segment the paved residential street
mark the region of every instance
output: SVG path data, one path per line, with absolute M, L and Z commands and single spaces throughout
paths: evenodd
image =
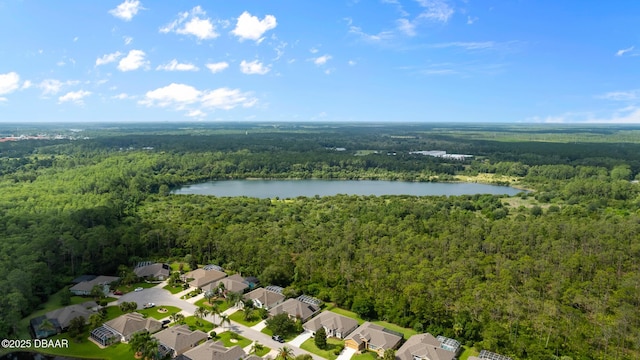
M 138 305 L 138 309 L 142 309 L 143 305 L 151 302 L 158 306 L 175 306 L 182 309 L 182 313 L 186 316 L 192 316 L 198 307 L 192 303 L 203 297 L 202 294 L 193 298 L 185 300 L 179 298 L 192 290 L 187 290 L 177 294 L 173 294 L 162 288 L 167 284 L 163 282 L 152 288 L 147 288 L 139 292 L 132 291 L 121 296 L 117 301 L 110 303 L 110 305 L 120 304 L 125 301 L 135 301 Z M 238 323 L 231 321 L 231 324 L 225 324 L 214 329 L 215 332 L 219 333 L 230 330 L 250 340 L 259 342 L 275 351 L 284 346 L 290 347 L 293 351 L 295 355 L 308 354 L 312 356 L 315 360 L 327 360 L 319 356 L 308 352 L 299 348 L 300 344 L 310 337 L 311 333 L 307 331 L 301 334 L 289 343 L 282 343 L 272 340 L 270 336 L 260 332 L 266 325 L 264 321 L 260 322 L 252 328 L 247 327 Z M 203 319 L 218 325 L 220 324 L 220 317 L 209 315 Z M 239 309 L 232 307 L 223 312 L 227 317 Z

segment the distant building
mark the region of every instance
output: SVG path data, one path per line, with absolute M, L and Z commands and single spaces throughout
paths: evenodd
M 158 263 L 144 262 L 137 265 L 134 270 L 135 275 L 141 278 L 153 279 L 162 280 L 168 279 L 170 275 L 170 268 L 169 264 L 163 263 Z
M 263 308 L 267 310 L 283 302 L 286 297 L 280 293 L 273 291 L 269 290 L 269 287 L 266 288 L 258 288 L 244 295 L 244 300 L 251 300 L 256 308 Z
M 119 277 L 107 276 L 98 276 L 91 280 L 87 281 L 83 281 L 73 286 L 68 290 L 75 295 L 84 296 L 89 296 L 92 290 L 96 285 L 101 286 L 104 294 L 107 295 L 110 289 L 109 286 L 110 284 L 119 280 Z
M 460 349 L 460 343 L 455 340 L 441 336 L 435 337 L 429 333 L 418 334 L 411 337 L 396 351 L 396 360 L 452 360 L 456 358 L 456 356 Z
M 48 312 L 44 315 L 30 320 L 30 329 L 35 338 L 42 339 L 67 330 L 67 329 L 70 324 L 72 319 L 79 317 L 83 318 L 85 323 L 91 315 L 97 312 L 98 304 L 92 300 L 84 303 L 72 305 Z
M 122 315 L 103 324 L 103 326 L 97 328 L 92 331 L 90 335 L 91 339 L 95 341 L 103 346 L 107 346 L 113 343 L 120 342 L 127 342 L 136 333 L 144 331 L 151 333 L 161 330 L 162 326 L 161 322 L 152 318 L 145 318 L 142 314 L 135 312 Z

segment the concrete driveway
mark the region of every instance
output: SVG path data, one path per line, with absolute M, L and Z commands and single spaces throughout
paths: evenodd
M 168 306 L 174 306 L 182 309 L 185 316 L 189 316 L 193 314 L 197 308 L 197 306 L 173 295 L 168 291 L 161 288 L 156 287 L 152 288 L 147 288 L 137 292 L 133 291 L 122 295 L 117 301 L 118 305 L 125 301 L 129 302 L 134 301 L 138 304 L 138 309 L 143 309 L 144 304 L 152 302 L 157 306 L 167 305 Z
M 305 330 L 304 332 L 292 340 L 287 343 L 291 345 L 291 346 L 300 347 L 304 341 L 312 337 L 312 332 Z
M 357 350 L 347 347 L 344 348 L 344 349 L 337 358 L 336 360 L 350 360 L 353 355 L 357 352 Z

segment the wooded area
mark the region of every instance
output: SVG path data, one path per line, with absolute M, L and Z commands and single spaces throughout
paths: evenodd
M 264 283 L 287 287 L 287 292 L 308 294 L 357 312 L 362 318 L 379 319 L 445 336 L 520 359 L 585 358 L 634 359 L 640 357 L 640 237 L 640 185 L 631 182 L 640 170 L 640 144 L 619 141 L 615 132 L 601 135 L 610 142 L 586 143 L 573 141 L 583 135 L 568 132 L 564 142 L 550 129 L 557 143 L 502 141 L 515 133 L 469 128 L 463 133 L 408 126 L 267 129 L 259 127 L 251 134 L 245 125 L 223 131 L 218 128 L 197 136 L 175 129 L 141 129 L 120 133 L 94 131 L 93 139 L 0 143 L 0 271 L 6 275 L 0 279 L 0 337 L 11 337 L 19 320 L 78 274 L 115 274 L 119 265 L 131 265 L 141 260 L 176 260 L 194 256 L 200 264 L 214 263 L 246 275 L 258 276 Z M 171 187 L 198 181 L 237 178 L 310 178 L 381 179 L 423 181 L 451 180 L 457 175 L 487 174 L 517 177 L 517 185 L 536 190 L 511 199 L 486 195 L 448 197 L 372 196 L 344 196 L 286 199 L 224 198 L 169 194 Z M 407 154 L 411 151 L 436 149 L 475 155 L 464 162 Z M 356 157 L 355 150 L 374 150 L 378 152 Z M 336 152 L 334 147 L 344 147 L 348 151 Z

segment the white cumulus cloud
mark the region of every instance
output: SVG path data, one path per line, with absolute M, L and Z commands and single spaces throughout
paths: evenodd
M 198 71 L 199 69 L 198 67 L 192 64 L 188 63 L 179 63 L 175 58 L 168 63 L 163 65 L 159 65 L 156 69 L 157 70 L 172 71 Z
M 215 31 L 215 27 L 210 19 L 206 17 L 206 13 L 200 6 L 196 6 L 191 11 L 180 13 L 177 19 L 160 29 L 160 33 L 165 33 L 174 32 L 178 34 L 194 36 L 201 40 L 213 39 L 220 35 Z
M 118 51 L 116 51 L 116 52 L 108 54 L 103 55 L 103 56 L 96 59 L 95 65 L 98 66 L 104 65 L 115 61 L 123 54 Z
M 0 74 L 0 95 L 11 93 L 19 88 L 20 76 L 15 72 L 10 72 L 5 74 Z
M 122 93 L 112 96 L 113 100 L 114 99 L 122 100 L 130 98 L 131 96 L 126 93 Z
M 78 90 L 80 91 L 75 91 L 66 93 L 65 95 L 58 97 L 59 103 L 68 102 L 73 102 L 77 104 L 82 104 L 82 99 L 92 94 L 91 93 L 90 91 Z
M 269 72 L 270 70 L 269 66 L 264 66 L 262 63 L 257 60 L 256 60 L 249 62 L 245 61 L 247 60 L 243 60 L 240 65 L 240 69 L 242 73 L 250 75 L 251 74 L 256 74 L 263 75 Z
M 228 63 L 223 61 L 224 62 L 210 63 L 206 64 L 206 67 L 213 73 L 217 73 L 222 71 L 229 67 L 229 65 Z
M 56 79 L 45 79 L 36 86 L 43 91 L 42 95 L 55 95 L 65 86 L 75 85 L 78 84 L 78 81 L 70 81 L 62 82 Z
M 202 109 L 215 109 L 230 110 L 239 106 L 246 107 L 252 107 L 257 103 L 257 99 L 247 92 L 243 92 L 238 89 L 220 88 L 212 90 L 199 90 L 191 85 L 172 83 L 172 84 L 150 91 L 146 93 L 144 99 L 139 101 L 141 105 L 161 107 L 171 107 L 177 110 L 183 110 L 187 112 L 186 115 L 192 117 L 202 117 L 206 115 Z
M 138 0 L 125 0 L 123 3 L 119 4 L 116 8 L 109 11 L 110 14 L 125 21 L 130 21 L 137 14 L 139 10 L 144 9 L 140 1 Z
M 253 16 L 245 10 L 237 19 L 236 27 L 230 32 L 241 39 L 239 40 L 253 40 L 257 42 L 261 42 L 263 38 L 263 34 L 267 31 L 273 29 L 277 26 L 277 22 L 275 16 L 271 15 L 266 15 L 261 21 L 257 16 Z
M 403 33 L 408 36 L 415 36 L 416 34 L 415 24 L 407 19 L 402 18 L 397 20 L 397 24 L 398 30 L 399 30 Z
M 146 55 L 144 51 L 140 50 L 131 50 L 126 57 L 122 58 L 119 63 L 117 68 L 123 72 L 136 70 L 144 66 L 147 66 L 149 62 L 145 58 Z
M 314 64 L 315 64 L 319 66 L 326 64 L 332 57 L 331 55 L 326 54 L 324 55 L 313 59 Z

